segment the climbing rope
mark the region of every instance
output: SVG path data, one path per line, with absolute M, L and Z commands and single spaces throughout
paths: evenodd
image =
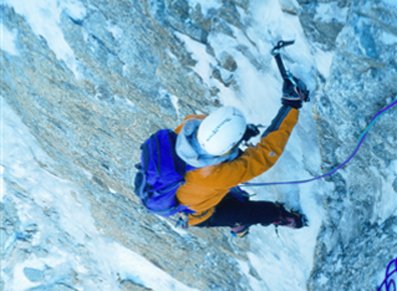
M 370 122 L 361 135 L 356 146 L 351 154 L 347 157 L 345 161 L 344 161 L 333 169 L 326 173 L 322 175 L 307 179 L 301 180 L 288 181 L 280 182 L 274 182 L 252 183 L 243 183 L 242 186 L 253 186 L 251 187 L 258 186 L 285 185 L 298 184 L 308 183 L 317 180 L 332 176 L 334 174 L 341 169 L 351 161 L 357 154 L 359 150 L 366 138 L 369 131 L 379 118 L 384 113 L 392 108 L 397 105 L 397 99 L 391 103 L 378 111 L 372 118 Z

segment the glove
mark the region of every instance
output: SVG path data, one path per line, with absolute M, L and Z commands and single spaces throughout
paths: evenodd
M 245 132 L 241 140 L 246 142 L 253 137 L 258 136 L 260 132 L 257 125 L 252 124 L 248 124 Z
M 297 78 L 292 75 L 291 74 L 289 78 L 285 80 L 284 81 L 282 91 L 283 95 L 282 100 L 282 104 L 288 106 L 298 109 L 302 107 L 302 101 L 306 102 L 309 101 L 309 92 L 304 82 Z

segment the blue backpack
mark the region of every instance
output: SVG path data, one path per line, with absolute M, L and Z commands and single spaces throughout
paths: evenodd
M 138 171 L 135 177 L 135 193 L 141 200 L 144 206 L 150 211 L 156 214 L 167 217 L 180 212 L 188 214 L 194 212 L 187 207 L 179 203 L 175 196 L 178 189 L 184 182 L 184 175 L 189 170 L 195 169 L 184 162 L 176 153 L 175 144 L 176 144 L 177 134 L 169 129 L 162 129 L 150 136 L 141 146 L 141 163 L 137 165 Z

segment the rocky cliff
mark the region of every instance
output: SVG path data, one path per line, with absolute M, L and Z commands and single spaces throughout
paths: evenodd
M 159 1 L 145 2 L 117 1 L 112 4 L 95 1 L 82 1 L 78 8 L 84 13 L 74 15 L 73 11 L 63 10 L 58 19 L 65 40 L 71 52 L 63 59 L 54 53 L 53 48 L 44 38 L 35 34 L 27 20 L 7 5 L 2 5 L 1 10 L 4 23 L 9 30 L 18 29 L 18 57 L 2 52 L 2 95 L 21 117 L 43 148 L 56 162 L 53 171 L 63 178 L 69 179 L 80 185 L 90 201 L 96 227 L 128 248 L 142 254 L 159 267 L 186 284 L 201 289 L 211 289 L 245 283 L 243 275 L 235 272 L 236 263 L 230 256 L 231 251 L 239 253 L 224 237 L 201 231 L 196 234 L 184 236 L 173 234 L 168 224 L 147 214 L 138 203 L 132 188 L 134 165 L 139 159 L 139 144 L 152 132 L 163 126 L 174 128 L 178 123 L 177 113 L 172 104 L 172 96 L 178 96 L 179 114 L 183 115 L 199 109 L 204 110 L 211 103 L 209 91 L 202 84 L 200 78 L 189 69 L 194 63 L 179 39 L 174 34 L 175 30 L 205 43 L 205 33 L 209 28 L 209 23 L 199 23 L 190 16 L 189 7 L 185 1 Z M 6 206 L 3 210 L 5 219 L 11 226 L 3 235 L 8 236 L 18 232 L 18 215 L 12 211 L 14 201 L 6 201 Z M 9 261 L 22 250 L 35 253 L 34 243 L 28 239 L 32 246 L 20 245 L 16 239 L 15 246 L 6 256 Z M 20 191 L 29 197 L 29 189 L 20 189 L 10 181 L 7 191 L 15 194 Z M 206 270 L 220 263 L 225 277 Z M 68 284 L 72 286 L 77 283 L 68 278 Z M 50 252 L 45 247 L 39 251 Z M 76 248 L 71 241 L 69 247 Z
M 30 163 L 49 173 L 48 179 L 60 179 L 77 186 L 78 190 L 71 190 L 68 195 L 86 198 L 93 220 L 93 227 L 102 235 L 143 256 L 157 267 L 185 285 L 201 290 L 248 290 L 253 288 L 249 280 L 263 280 L 251 266 L 244 272 L 240 271 L 241 262 L 249 262 L 250 243 L 246 240 L 231 240 L 227 231 L 194 229 L 179 232 L 169 222 L 147 214 L 136 198 L 131 187 L 135 164 L 139 158 L 139 144 L 152 132 L 163 127 L 175 127 L 184 115 L 196 112 L 206 112 L 222 103 L 225 90 L 242 90 L 233 73 L 241 65 L 227 50 L 219 54 L 214 44 L 214 35 L 221 34 L 234 39 L 241 34 L 246 41 L 235 48 L 257 71 L 267 71 L 271 56 L 256 57 L 263 49 L 258 41 L 251 37 L 256 22 L 250 20 L 253 5 L 249 0 L 213 1 L 211 6 L 202 1 L 112 1 L 71 0 L 55 4 L 41 5 L 35 14 L 28 14 L 30 8 L 16 1 L 6 1 L 0 8 L 3 26 L 12 34 L 16 49 L 8 49 L 3 43 L 1 53 L 1 95 L 38 142 L 41 149 L 25 149 L 32 152 Z M 397 8 L 393 1 L 358 1 L 280 1 L 280 6 L 286 14 L 300 19 L 310 45 L 334 53 L 329 76 L 316 71 L 318 87 L 313 94 L 313 115 L 316 123 L 322 163 L 330 168 L 344 159 L 374 113 L 397 96 Z M 312 290 L 368 290 L 377 285 L 388 259 L 397 253 L 396 213 L 397 177 L 397 146 L 396 113 L 394 109 L 379 121 L 360 155 L 348 169 L 328 180 L 335 189 L 323 197 L 320 204 L 324 209 L 323 223 L 317 239 L 313 269 L 306 287 Z M 46 258 L 56 248 L 79 257 L 82 268 L 63 264 L 41 269 L 25 268 L 22 273 L 40 290 L 71 290 L 92 281 L 92 288 L 100 286 L 101 278 L 88 262 L 92 257 L 83 245 L 96 247 L 89 236 L 76 237 L 68 229 L 60 227 L 63 215 L 46 204 L 33 199 L 33 193 L 11 168 L 3 165 L 6 189 L 0 209 L 4 223 L 1 228 L 2 258 L 8 264 L 2 271 L 2 285 L 11 290 L 4 278 L 12 278 L 13 270 L 28 257 Z M 187 39 L 192 40 L 212 62 L 207 77 L 219 83 L 208 82 L 197 69 L 200 65 L 187 48 Z M 136 280 L 118 274 L 117 289 L 136 290 L 145 285 Z M 22 204 L 35 209 L 48 225 L 40 225 L 31 217 L 26 218 Z M 36 15 L 52 26 L 43 26 L 39 20 L 25 15 Z M 319 17 L 332 14 L 336 17 Z
M 396 211 L 397 189 L 396 147 L 397 135 L 397 114 L 395 109 L 386 114 L 376 125 L 359 155 L 346 172 L 335 176 L 332 180 L 335 185 L 335 190 L 328 194 L 324 202 L 327 215 L 319 235 L 316 253 L 317 262 L 309 284 L 312 290 L 369 290 L 381 282 L 378 274 L 383 273 L 388 261 L 397 255 Z M 396 99 L 397 65 L 397 12 L 395 4 L 387 1 L 353 1 L 350 6 L 345 25 L 336 38 L 335 51 L 330 75 L 320 93 L 317 106 L 319 118 L 317 122 L 323 160 L 332 165 L 338 164 L 346 158 L 353 149 L 346 145 L 354 145 L 363 131 L 377 111 Z

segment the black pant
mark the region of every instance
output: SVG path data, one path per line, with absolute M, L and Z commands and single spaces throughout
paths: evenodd
M 266 226 L 277 220 L 280 214 L 280 208 L 276 203 L 265 201 L 250 201 L 247 199 L 240 199 L 229 194 L 215 207 L 215 213 L 210 218 L 195 226 L 204 227 L 220 227 L 225 226 L 234 227 L 237 225 L 241 225 L 250 226 L 256 224 L 260 224 Z

